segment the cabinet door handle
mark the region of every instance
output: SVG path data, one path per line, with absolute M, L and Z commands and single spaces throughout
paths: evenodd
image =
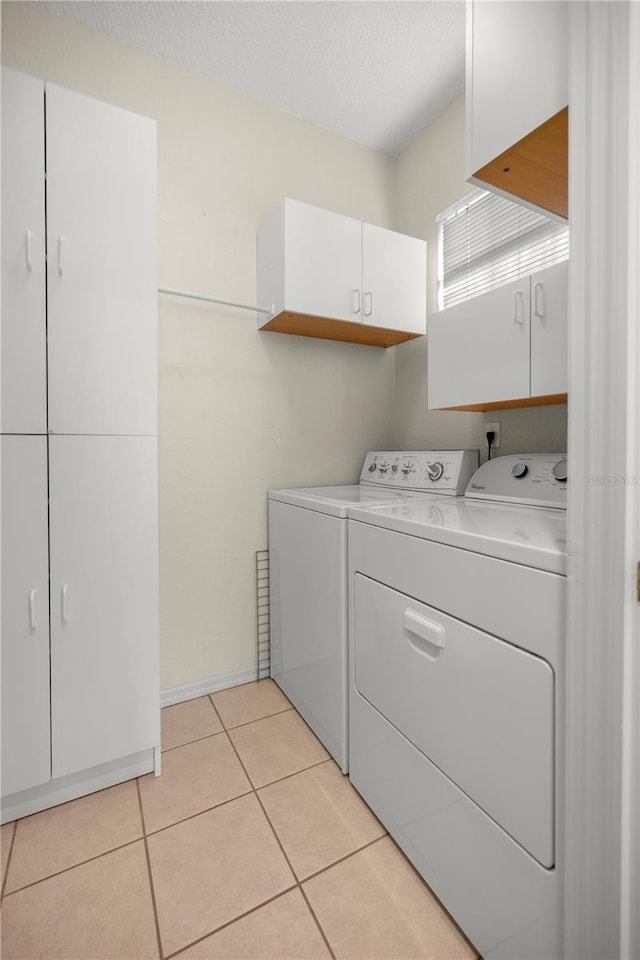
M 61 590 L 61 620 L 63 627 L 67 623 L 69 619 L 68 602 L 68 584 L 63 584 Z
M 352 300 L 353 304 L 352 308 L 354 314 L 360 313 L 361 307 L 361 293 L 360 289 L 353 289 L 353 296 Z
M 522 326 L 524 323 L 524 311 L 523 294 L 522 290 L 515 290 L 513 296 L 513 321 Z M 518 308 L 518 302 L 520 302 L 520 311 Z
M 368 317 L 372 315 L 373 311 L 373 293 L 370 291 L 365 291 L 364 296 L 364 315 Z
M 64 259 L 63 255 L 64 249 L 64 239 L 61 235 L 58 239 L 57 249 L 58 269 L 58 273 L 61 278 L 64 274 Z
M 36 590 L 32 589 L 29 593 L 28 601 L 29 619 L 29 627 L 31 632 L 35 631 L 38 625 L 36 605 Z
M 445 631 L 442 625 L 419 614 L 412 610 L 408 609 L 404 611 L 404 627 L 406 631 L 423 642 L 417 642 L 410 637 L 409 641 L 414 648 L 427 655 L 432 655 L 434 651 L 428 648 L 444 649 L 445 643 Z
M 26 231 L 25 236 L 25 248 L 26 264 L 28 272 L 32 272 L 33 268 L 32 249 L 32 235 L 31 231 Z
M 534 287 L 534 315 L 541 320 L 543 320 L 545 316 L 545 309 L 544 286 L 542 282 L 537 282 Z

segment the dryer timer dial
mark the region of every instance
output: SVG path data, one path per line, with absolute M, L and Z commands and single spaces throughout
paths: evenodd
M 559 481 L 566 481 L 568 476 L 567 467 L 567 460 L 565 459 L 560 460 L 553 466 L 552 471 L 554 478 Z

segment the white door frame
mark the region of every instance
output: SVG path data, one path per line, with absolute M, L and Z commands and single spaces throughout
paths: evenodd
M 640 612 L 636 580 L 640 549 L 640 169 L 640 3 L 634 2 L 579 1 L 571 4 L 570 167 L 571 266 L 570 289 L 569 467 L 570 471 L 567 669 L 566 809 L 564 838 L 566 846 L 565 957 L 574 960 L 614 960 L 640 957 Z

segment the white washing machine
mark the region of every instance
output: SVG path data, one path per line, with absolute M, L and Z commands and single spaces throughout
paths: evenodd
M 349 524 L 350 652 L 349 728 L 350 779 L 484 958 L 556 960 L 562 955 L 561 924 L 562 856 L 561 815 L 563 687 L 566 578 L 566 459 L 560 454 L 499 457 L 483 465 L 470 481 L 465 499 L 405 502 L 371 511 L 352 509 Z
M 450 451 L 367 452 L 358 484 L 269 491 L 270 640 L 271 675 L 343 770 L 348 771 L 347 724 L 348 693 L 347 680 L 348 650 L 347 529 L 349 509 L 355 505 L 372 510 L 390 502 L 404 503 L 416 498 L 430 500 L 461 496 L 478 463 L 477 450 Z

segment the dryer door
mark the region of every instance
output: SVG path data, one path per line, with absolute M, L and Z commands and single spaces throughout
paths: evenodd
M 355 607 L 354 684 L 359 693 L 525 849 L 546 868 L 554 864 L 554 672 L 546 661 L 357 573 L 355 580 Z

